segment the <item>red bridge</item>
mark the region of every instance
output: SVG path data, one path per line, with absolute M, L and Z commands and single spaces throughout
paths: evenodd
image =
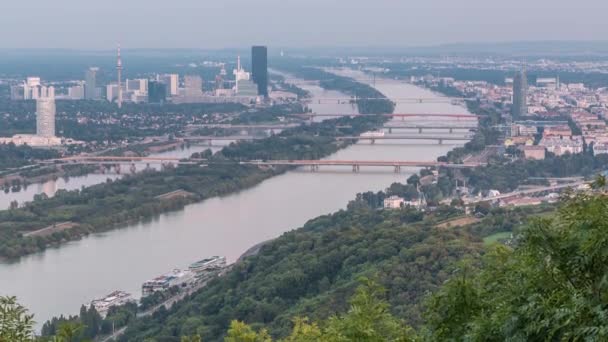
M 363 114 L 341 113 L 301 113 L 299 114 L 291 114 L 291 116 L 308 117 L 341 117 L 348 116 L 346 117 L 369 116 L 375 116 L 379 115 L 396 118 L 408 118 L 412 117 L 423 118 L 440 118 L 467 119 L 478 119 L 479 116 L 472 114 L 448 114 L 426 113 L 416 113 L 406 114 L 402 113 L 384 114 Z

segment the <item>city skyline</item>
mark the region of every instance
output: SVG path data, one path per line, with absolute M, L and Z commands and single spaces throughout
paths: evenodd
M 220 48 L 256 44 L 291 47 L 330 46 L 424 46 L 451 43 L 522 41 L 545 40 L 603 40 L 608 24 L 603 17 L 608 5 L 600 0 L 586 0 L 556 3 L 548 0 L 529 2 L 517 0 L 506 3 L 489 3 L 479 0 L 470 0 L 463 4 L 441 0 L 413 3 L 398 3 L 390 0 L 337 2 L 330 3 L 317 0 L 302 3 L 274 0 L 252 1 L 236 0 L 226 4 L 188 0 L 167 3 L 136 0 L 122 3 L 115 0 L 93 3 L 71 0 L 60 0 L 52 3 L 39 1 L 34 7 L 31 2 L 6 4 L 0 17 L 0 30 L 13 33 L 3 42 L 3 47 L 20 48 L 52 47 L 59 48 L 110 49 L 119 41 L 132 48 Z M 583 7 L 586 19 L 574 25 L 557 25 L 569 21 Z M 164 25 L 152 26 L 147 24 L 151 17 L 162 21 Z M 227 16 L 239 25 L 225 25 Z M 107 25 L 117 20 L 124 25 Z M 43 38 L 39 33 L 42 29 L 45 33 Z M 105 28 L 101 31 L 96 29 L 101 26 Z M 22 22 L 31 23 L 23 27 Z

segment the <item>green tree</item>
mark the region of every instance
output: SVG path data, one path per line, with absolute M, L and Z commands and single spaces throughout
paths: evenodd
M 384 289 L 374 281 L 363 278 L 361 286 L 357 288 L 356 292 L 350 302 L 351 306 L 346 314 L 339 316 L 335 316 L 330 319 L 324 333 L 324 339 L 328 341 L 364 341 L 368 342 L 381 341 L 412 341 L 416 339 L 413 330 L 406 326 L 404 322 L 394 317 L 389 310 L 389 305 L 384 298 Z
M 457 275 L 429 300 L 427 316 L 427 326 L 434 340 L 475 340 L 580 341 L 608 341 L 608 245 L 608 196 L 603 193 L 573 195 L 566 199 L 555 218 L 537 218 L 520 234 L 515 250 L 499 245 L 484 257 L 479 272 L 473 276 L 472 272 Z
M 33 315 L 29 315 L 26 309 L 18 303 L 16 297 L 0 297 L 0 342 L 14 342 L 31 341 L 33 338 Z
M 271 342 L 272 340 L 265 329 L 262 330 L 256 333 L 249 325 L 239 321 L 232 321 L 229 329 L 225 338 L 225 342 Z
M 322 340 L 323 336 L 321 330 L 316 323 L 309 324 L 307 318 L 295 318 L 293 321 L 294 325 L 293 329 L 291 333 L 288 337 L 283 340 L 283 342 L 316 342 Z

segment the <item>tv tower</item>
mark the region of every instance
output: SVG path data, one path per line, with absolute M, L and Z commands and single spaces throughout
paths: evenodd
M 117 63 L 116 68 L 117 72 L 118 90 L 118 98 L 117 100 L 118 108 L 122 108 L 122 88 L 121 84 L 122 74 L 122 64 L 120 48 L 120 44 L 119 43 L 117 50 Z

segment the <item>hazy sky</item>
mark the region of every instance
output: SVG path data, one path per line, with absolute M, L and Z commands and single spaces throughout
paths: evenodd
M 608 40 L 608 0 L 0 0 L 2 4 L 0 12 L 0 48 L 50 48 L 103 49 L 113 47 L 118 40 L 127 48 L 155 47 L 214 48 L 247 46 L 253 44 L 266 44 L 272 46 L 398 46 L 429 45 L 443 43 L 542 40 Z

